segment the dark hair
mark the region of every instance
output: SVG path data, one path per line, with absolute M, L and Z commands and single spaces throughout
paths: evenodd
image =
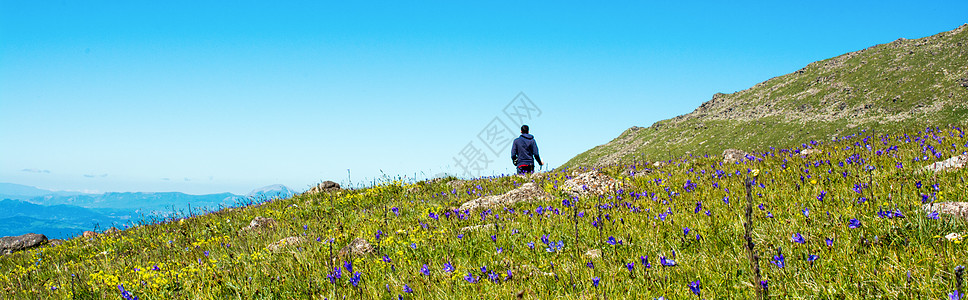
M 527 134 L 525 133 L 529 133 L 529 126 L 527 125 L 522 125 L 521 130 L 521 132 Z

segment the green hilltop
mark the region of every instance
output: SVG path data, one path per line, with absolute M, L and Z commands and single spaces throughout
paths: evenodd
M 794 72 L 767 80 L 748 89 L 730 94 L 718 93 L 691 113 L 658 122 L 647 128 L 631 127 L 611 141 L 580 154 L 565 163 L 563 167 L 589 167 L 638 161 L 662 161 L 689 152 L 695 154 L 719 154 L 726 149 L 733 148 L 746 151 L 763 150 L 768 147 L 788 147 L 812 140 L 827 140 L 863 129 L 886 133 L 895 133 L 925 126 L 962 123 L 968 111 L 968 23 L 953 30 L 918 39 L 902 39 L 812 63 Z

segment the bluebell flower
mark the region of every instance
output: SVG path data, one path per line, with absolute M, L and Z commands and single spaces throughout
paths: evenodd
M 423 264 L 422 268 L 421 268 L 420 272 L 426 276 L 430 276 L 430 270 L 428 265 L 427 264 Z
M 535 243 L 533 242 L 528 242 L 527 244 L 529 248 L 534 249 Z
M 119 285 L 117 286 L 121 293 L 121 295 L 124 299 L 129 300 L 136 300 L 140 299 L 136 296 L 133 296 L 130 292 L 124 289 L 123 285 Z
M 825 242 L 828 247 L 832 247 L 834 243 L 834 240 L 830 238 L 825 238 Z
M 688 283 L 690 284 L 688 285 L 690 289 L 695 295 L 700 296 L 701 291 L 700 286 L 700 280 L 697 280 L 693 282 Z
M 591 269 L 594 269 L 594 265 L 593 262 L 590 261 L 586 263 L 586 266 Z
M 445 262 L 443 266 L 443 271 L 450 273 L 451 272 L 455 271 L 455 269 L 450 262 Z
M 651 265 L 648 260 L 648 256 L 640 256 L 640 259 L 642 264 L 644 268 L 651 268 Z
M 598 277 L 594 277 L 593 279 L 592 277 L 592 282 L 593 286 L 597 288 L 599 284 L 600 280 L 600 278 Z
M 464 280 L 465 280 L 470 283 L 475 283 L 477 282 L 477 278 L 473 276 L 474 275 L 470 272 L 468 272 L 468 273 L 465 277 L 464 275 Z
M 688 234 L 690 230 L 690 228 L 686 227 L 684 227 L 683 230 L 684 235 L 688 235 Z
M 853 219 L 850 219 L 848 224 L 848 228 L 858 228 L 861 226 L 861 222 L 857 219 L 851 218 Z
M 403 288 L 403 292 L 406 293 L 412 293 L 413 291 L 406 283 Z
M 673 260 L 672 259 L 668 259 L 664 256 L 661 256 L 660 259 L 660 264 L 663 266 L 676 266 L 677 263 Z
M 949 300 L 958 300 L 962 299 L 963 294 L 958 291 L 959 290 L 955 290 L 948 294 L 949 298 Z
M 628 263 L 627 262 L 626 267 L 629 271 L 630 272 L 632 272 L 634 268 L 634 262 L 630 262 L 632 263 Z
M 805 240 L 800 233 L 794 233 L 791 238 L 792 243 L 793 242 L 802 244 L 805 243 Z
M 350 283 L 355 287 L 357 287 L 360 281 L 361 277 L 361 273 L 355 271 L 350 279 Z
M 785 258 L 782 253 L 778 253 L 777 255 L 773 257 L 773 259 L 772 263 L 776 265 L 779 268 L 784 268 L 785 266 Z
M 812 254 L 808 256 L 808 261 L 811 262 L 815 261 L 820 258 L 818 257 L 820 256 Z
M 937 211 L 933 211 L 926 216 L 930 219 L 939 219 L 939 215 Z
M 804 208 L 802 211 L 802 212 L 805 217 L 809 217 L 810 210 L 808 209 L 810 208 Z

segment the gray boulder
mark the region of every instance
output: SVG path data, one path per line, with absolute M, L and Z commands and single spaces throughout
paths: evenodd
M 325 181 L 310 189 L 307 193 L 310 194 L 320 193 L 340 190 L 341 188 L 339 184 L 335 182 L 331 181 Z
M 277 222 L 273 218 L 269 218 L 258 216 L 252 220 L 248 226 L 241 229 L 244 231 L 255 230 L 259 229 L 270 228 L 274 226 Z
M 723 153 L 723 163 L 730 163 L 741 162 L 745 161 L 747 153 L 743 151 L 735 149 L 726 149 Z
M 41 234 L 28 233 L 20 236 L 9 236 L 0 238 L 0 253 L 5 254 L 9 254 L 18 251 L 20 251 L 39 246 L 44 244 L 48 241 L 47 237 Z
M 959 169 L 964 167 L 968 161 L 968 154 L 963 154 L 956 156 L 952 157 L 943 161 L 937 162 L 927 166 L 923 169 L 930 171 L 938 172 L 948 170 Z

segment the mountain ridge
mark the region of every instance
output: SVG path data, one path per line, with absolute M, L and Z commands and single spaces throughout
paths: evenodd
M 831 138 L 862 129 L 869 129 L 886 133 L 912 129 L 930 124 L 961 124 L 968 113 L 968 35 L 968 23 L 952 30 L 917 39 L 901 39 L 811 63 L 793 72 L 771 78 L 746 89 L 729 94 L 718 93 L 691 112 L 654 123 L 648 127 L 633 126 L 608 143 L 595 147 L 572 158 L 562 167 L 593 167 L 639 160 L 654 161 L 665 160 L 686 153 L 717 154 L 728 148 L 739 148 L 747 151 L 772 146 L 781 147 L 794 146 L 811 140 Z

